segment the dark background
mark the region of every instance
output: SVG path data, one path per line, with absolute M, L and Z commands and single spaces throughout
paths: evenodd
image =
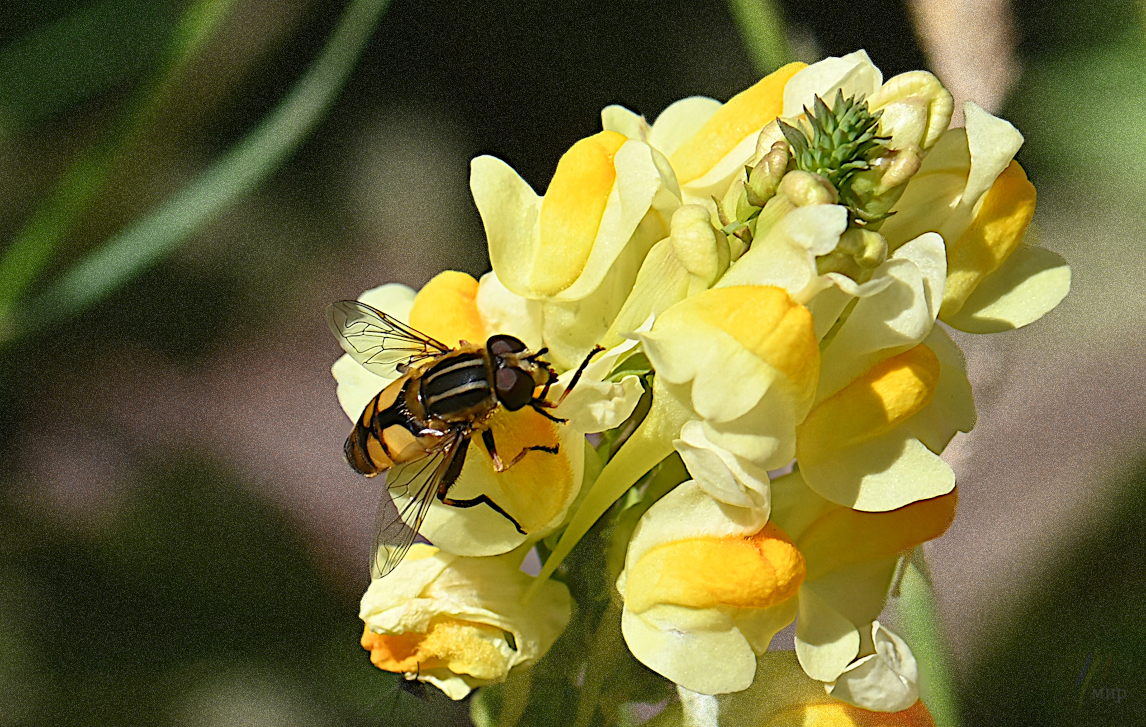
M 394 0 L 334 107 L 282 168 L 166 258 L 85 312 L 6 339 L 0 349 L 0 725 L 465 725 L 466 707 L 441 698 L 425 705 L 369 664 L 356 618 L 378 485 L 352 475 L 340 456 L 349 423 L 338 407 L 328 368 L 339 352 L 321 317 L 326 304 L 388 281 L 419 287 L 440 270 L 487 271 L 481 225 L 468 193 L 468 159 L 483 152 L 501 156 L 541 191 L 566 147 L 598 129 L 600 108 L 619 102 L 652 118 L 672 101 L 695 93 L 726 99 L 759 78 L 727 5 L 719 2 L 422 2 Z M 980 409 L 980 425 L 948 450 L 962 494 L 957 524 L 930 549 L 966 724 L 1133 724 L 1146 704 L 1146 470 L 1139 463 L 1146 427 L 1143 375 L 1146 108 L 1143 5 L 1125 1 L 990 4 L 902 3 L 782 2 L 793 58 L 808 61 L 865 48 L 885 74 L 932 68 L 962 100 L 970 98 L 1013 121 L 1029 140 L 1019 156 L 1040 194 L 1033 238 L 1072 261 L 1075 287 L 1063 306 L 1026 330 L 984 338 L 960 334 Z M 183 8 L 179 3 L 46 1 L 0 7 L 0 252 L 27 222 L 71 164 L 107 136 L 122 108 L 156 67 Z M 343 2 L 240 0 L 141 131 L 117 149 L 113 171 L 30 291 L 33 295 L 100 243 L 185 185 L 261 121 L 319 52 L 344 7 Z M 59 27 L 65 41 L 45 51 L 37 41 Z

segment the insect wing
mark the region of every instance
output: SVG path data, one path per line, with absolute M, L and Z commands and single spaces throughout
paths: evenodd
M 393 500 L 392 506 L 385 500 L 379 505 L 376 533 L 372 557 L 372 578 L 381 578 L 391 572 L 401 561 L 412 545 L 435 497 L 440 483 L 456 457 L 465 455 L 464 439 L 451 431 L 440 443 L 436 452 L 426 458 L 393 467 L 387 473 L 387 488 Z
M 392 378 L 407 367 L 428 359 L 434 358 L 454 350 L 444 344 L 416 330 L 387 314 L 359 301 L 343 300 L 330 305 L 326 310 L 328 325 L 347 354 L 370 372 L 386 378 Z

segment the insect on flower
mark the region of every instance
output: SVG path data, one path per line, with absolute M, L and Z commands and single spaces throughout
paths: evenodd
M 397 566 L 411 546 L 434 498 L 449 506 L 464 508 L 485 504 L 511 522 L 522 533 L 519 523 L 485 494 L 469 499 L 452 499 L 447 494 L 461 473 L 471 438 L 479 433 L 497 472 L 505 472 L 532 451 L 557 454 L 557 447 L 528 446 L 507 463 L 500 458 L 488 420 L 500 407 L 513 412 L 528 406 L 554 422 L 565 423 L 545 410 L 556 407 L 572 389 L 599 347 L 588 354 L 556 404 L 546 400 L 550 387 L 559 380 L 556 371 L 542 357 L 547 351 L 546 347 L 532 353 L 521 340 L 509 335 L 491 335 L 484 345 L 465 342 L 455 349 L 362 302 L 344 300 L 327 307 L 327 320 L 332 331 L 350 357 L 372 373 L 389 378 L 401 374 L 366 405 L 343 447 L 347 461 L 357 472 L 371 478 L 392 468 L 385 485 L 392 496 L 409 497 L 396 514 L 380 506 L 372 558 L 374 578 L 383 577 Z M 379 564 L 379 551 L 385 547 L 386 555 Z

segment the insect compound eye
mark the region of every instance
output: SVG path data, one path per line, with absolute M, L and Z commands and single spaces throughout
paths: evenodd
M 496 335 L 490 337 L 487 342 L 487 348 L 490 355 L 496 357 L 527 351 L 525 344 L 517 338 L 509 335 Z
M 514 411 L 521 409 L 532 400 L 535 383 L 532 377 L 526 372 L 519 368 L 509 367 L 498 368 L 495 379 L 495 386 L 498 399 L 507 410 Z

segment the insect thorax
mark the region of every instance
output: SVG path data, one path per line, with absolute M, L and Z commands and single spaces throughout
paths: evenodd
M 461 349 L 439 359 L 426 369 L 420 378 L 419 398 L 428 418 L 435 417 L 447 422 L 472 422 L 485 418 L 498 404 L 492 385 L 492 376 L 489 360 L 483 349 Z

